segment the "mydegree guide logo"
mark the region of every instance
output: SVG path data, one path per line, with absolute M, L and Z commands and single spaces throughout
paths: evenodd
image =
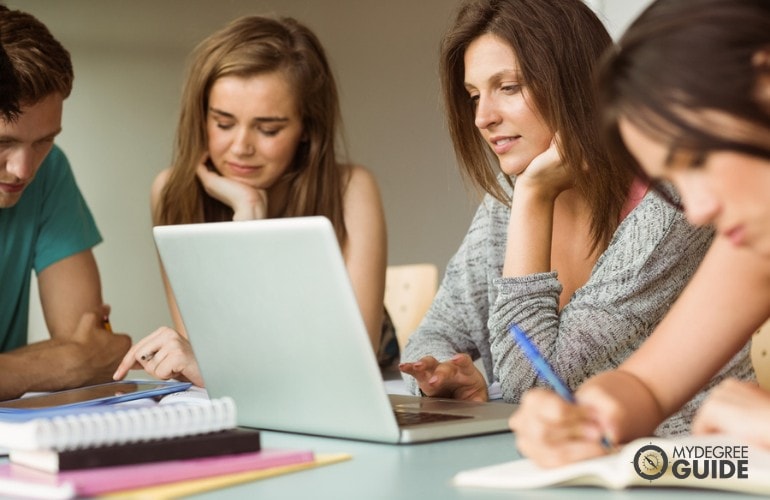
M 678 479 L 686 479 L 692 477 L 696 479 L 726 479 L 731 478 L 748 479 L 748 446 L 734 445 L 725 446 L 717 445 L 706 445 L 674 446 L 671 458 L 660 446 L 650 443 L 639 448 L 636 452 L 632 462 L 637 475 L 646 480 L 652 481 L 664 475 L 670 466 L 671 474 Z

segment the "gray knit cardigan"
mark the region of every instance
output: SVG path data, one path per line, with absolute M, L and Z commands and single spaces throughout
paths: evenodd
M 406 346 L 401 361 L 415 361 L 428 354 L 443 362 L 457 353 L 467 353 L 483 362 L 487 379 L 499 381 L 504 400 L 517 403 L 525 390 L 544 384 L 507 333 L 507 326 L 514 321 L 524 330 L 570 388 L 574 389 L 591 376 L 618 366 L 648 337 L 696 270 L 713 238 L 713 230 L 691 227 L 681 213 L 653 192 L 649 192 L 634 210 L 622 221 L 605 252 L 598 259 L 586 284 L 577 290 L 563 309 L 558 310 L 561 287 L 556 271 L 513 278 L 501 278 L 504 258 L 510 209 L 490 196 L 485 196 L 459 249 L 448 264 L 444 278 L 431 308 Z M 688 432 L 695 410 L 711 387 L 727 376 L 755 379 L 747 346 L 691 401 L 658 428 L 656 434 L 671 435 Z M 413 393 L 419 393 L 415 379 L 404 374 L 407 385 Z

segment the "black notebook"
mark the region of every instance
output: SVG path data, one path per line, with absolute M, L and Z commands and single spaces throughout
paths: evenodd
M 11 450 L 9 456 L 10 462 L 41 470 L 51 472 L 154 462 L 218 456 L 260 451 L 260 434 L 256 429 L 236 428 L 211 433 L 114 445 L 74 449 L 64 451 L 44 450 Z

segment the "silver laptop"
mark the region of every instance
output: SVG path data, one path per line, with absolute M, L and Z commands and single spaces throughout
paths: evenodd
M 500 402 L 474 403 L 399 395 L 387 395 L 331 223 L 324 216 L 154 227 L 154 238 L 211 397 L 230 396 L 236 401 L 239 425 L 274 430 L 391 443 L 406 443 L 508 431 L 507 421 L 516 406 Z M 399 425 L 396 418 L 412 421 Z

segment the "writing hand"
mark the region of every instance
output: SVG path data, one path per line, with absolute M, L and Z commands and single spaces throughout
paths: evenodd
M 608 450 L 601 444 L 603 435 L 602 431 L 585 407 L 570 403 L 554 392 L 545 389 L 537 388 L 524 392 L 519 407 L 510 418 L 509 426 L 516 434 L 516 446 L 521 453 L 543 467 L 556 467 L 572 462 L 606 454 Z
M 196 173 L 202 184 L 207 194 L 231 207 L 234 212 L 233 220 L 250 220 L 263 219 L 267 217 L 268 198 L 265 190 L 252 187 L 244 183 L 224 177 L 206 167 L 205 159 L 197 166 Z
M 113 375 L 113 380 L 122 380 L 131 369 L 143 369 L 148 373 L 161 380 L 175 379 L 192 382 L 195 386 L 204 387 L 204 382 L 191 346 L 188 340 L 173 329 L 166 327 L 161 327 L 134 345 L 125 355 Z
M 415 378 L 421 390 L 426 396 L 451 398 L 460 400 L 479 401 L 489 401 L 486 381 L 467 354 L 457 354 L 447 361 L 439 362 L 431 356 L 427 356 L 414 363 L 400 363 L 399 369 Z

